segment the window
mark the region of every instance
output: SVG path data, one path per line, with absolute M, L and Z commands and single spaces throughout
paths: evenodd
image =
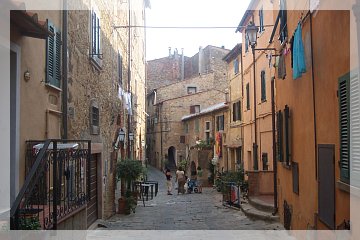
M 268 154 L 266 153 L 262 153 L 262 160 L 263 166 L 263 170 L 267 171 L 268 169 Z
M 249 41 L 247 36 L 245 33 L 245 52 L 246 54 L 249 50 Z
M 186 123 L 184 123 L 184 132 L 187 133 L 189 132 L 189 125 L 186 121 Z
M 291 151 L 290 147 L 291 145 L 291 132 L 290 115 L 290 111 L 289 106 L 285 105 L 284 113 L 283 115 L 281 110 L 277 112 L 277 144 L 278 160 L 281 162 L 285 161 L 285 164 L 289 166 L 290 165 Z M 285 159 L 284 156 L 284 146 L 285 148 Z
M 238 59 L 235 59 L 233 63 L 234 65 L 234 74 L 238 74 L 239 72 L 239 63 Z
M 350 175 L 350 161 L 349 163 L 350 155 L 350 112 L 349 101 L 350 103 L 349 92 L 349 84 L 350 74 L 347 74 L 339 79 L 338 88 L 339 110 L 339 116 L 340 138 L 340 180 L 346 183 L 349 183 Z
M 217 127 L 217 131 L 225 130 L 224 129 L 224 115 L 220 115 L 222 116 L 217 116 L 216 119 Z
M 206 121 L 205 124 L 205 135 L 207 144 L 211 143 L 210 142 L 210 136 L 211 126 L 209 121 Z
M 48 27 L 49 31 L 55 34 L 55 36 L 50 36 L 47 38 L 46 45 L 47 50 L 46 53 L 46 83 L 50 85 L 55 87 L 60 88 L 61 72 L 61 34 L 59 30 L 48 20 Z
M 287 30 L 287 15 L 286 4 L 286 0 L 280 0 L 280 9 L 279 13 L 280 21 L 279 38 L 281 44 L 284 43 L 288 35 Z
M 180 136 L 180 143 L 185 143 L 185 136 Z
M 100 16 L 99 11 L 97 11 L 93 9 L 91 12 L 91 55 L 90 53 L 91 58 L 97 65 L 101 67 L 102 62 L 101 61 L 101 41 L 100 34 L 101 36 L 100 20 Z
M 119 51 L 118 52 L 118 83 L 121 88 L 122 86 L 122 82 L 123 66 L 123 60 L 121 55 Z
M 233 120 L 234 122 L 240 120 L 241 120 L 241 105 L 239 100 L 238 102 L 234 103 L 233 104 Z
M 266 86 L 265 71 L 261 71 L 261 100 L 262 102 L 266 101 Z
M 246 86 L 246 104 L 247 110 L 250 110 L 250 97 L 249 93 L 250 95 L 249 83 L 247 83 Z
M 190 114 L 199 113 L 200 111 L 200 105 L 192 105 L 194 106 L 190 106 Z
M 285 160 L 287 165 L 290 165 L 290 155 L 291 157 L 290 148 L 291 144 L 290 143 L 290 110 L 288 106 L 286 104 L 285 106 L 284 113 L 285 131 Z
M 189 94 L 193 94 L 197 92 L 197 88 L 195 87 L 187 87 L 187 93 Z
M 94 100 L 92 100 L 90 106 L 90 133 L 96 135 L 97 135 L 100 133 L 99 128 L 100 124 L 100 120 L 99 107 L 96 101 Z
M 241 147 L 237 147 L 239 148 L 236 148 L 236 162 L 239 166 L 242 162 L 241 159 Z
M 263 13 L 263 9 L 262 7 L 259 11 L 259 20 L 260 24 L 259 29 L 259 33 L 261 33 L 265 30 L 264 25 L 264 18 Z
M 197 133 L 199 132 L 199 119 L 196 119 L 195 122 L 194 126 L 196 134 Z

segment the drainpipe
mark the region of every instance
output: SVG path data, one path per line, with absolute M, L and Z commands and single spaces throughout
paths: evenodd
M 277 171 L 276 152 L 276 148 L 275 141 L 276 143 L 275 128 L 275 102 L 274 95 L 275 81 L 275 77 L 272 77 L 271 82 L 271 95 L 272 115 L 272 144 L 273 162 L 274 180 L 273 178 L 274 184 L 274 212 L 271 214 L 275 215 L 276 214 L 278 210 L 277 197 Z
M 313 49 L 313 42 L 312 23 L 312 14 L 310 11 L 308 12 L 310 19 L 310 28 L 311 46 L 311 62 L 312 68 L 311 66 L 312 82 L 313 101 L 313 103 L 314 129 L 314 139 L 315 165 L 315 174 L 317 180 L 317 139 L 316 120 L 316 106 L 315 99 L 316 101 L 315 92 L 315 85 L 314 68 Z
M 162 114 L 162 109 L 163 103 L 161 102 L 159 106 L 159 111 L 158 122 L 160 122 L 160 135 L 161 133 L 160 137 L 161 157 L 160 163 L 161 163 L 160 167 L 161 171 L 163 167 L 163 139 L 162 122 L 161 118 Z
M 67 4 L 67 0 L 64 0 L 63 4 L 64 4 L 63 16 L 62 37 L 62 57 L 63 55 L 62 62 L 62 113 L 63 111 L 62 120 L 62 127 L 63 129 L 62 134 L 62 138 L 67 140 L 68 136 L 68 122 L 67 124 L 68 107 L 67 103 L 68 97 L 68 75 L 67 61 L 68 63 L 67 54 L 67 48 L 68 50 L 67 44 L 68 22 L 68 17 Z
M 253 150 L 254 166 L 254 170 L 258 170 L 258 153 L 257 136 L 257 121 L 256 116 L 257 111 L 256 94 L 256 76 L 255 63 L 256 65 L 255 58 L 255 46 L 252 46 L 253 58 L 253 69 L 254 87 L 254 122 L 255 142 L 253 146 Z
M 129 7 L 128 14 L 129 14 L 128 19 L 129 28 L 128 29 L 128 91 L 130 94 L 131 90 L 131 84 L 130 86 L 131 80 L 131 26 L 131 5 L 129 0 L 128 3 L 128 9 Z M 130 136 L 129 138 L 130 132 L 131 118 L 130 114 L 128 114 L 127 125 L 127 140 L 128 144 L 127 149 L 127 156 L 129 160 L 131 157 L 131 149 Z

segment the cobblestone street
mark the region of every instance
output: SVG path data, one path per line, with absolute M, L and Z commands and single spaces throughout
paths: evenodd
M 204 188 L 202 194 L 183 194 L 177 195 L 177 191 L 173 188 L 173 195 L 167 195 L 165 183 L 165 176 L 161 171 L 149 166 L 148 169 L 148 180 L 159 181 L 159 191 L 156 197 L 151 200 L 145 202 L 145 208 L 140 200 L 135 214 L 125 215 L 121 215 L 117 214 L 103 223 L 110 230 L 272 230 L 283 229 L 280 223 L 274 222 L 268 222 L 248 218 L 243 212 L 223 206 L 221 200 L 222 196 L 215 189 L 209 188 Z M 173 176 L 173 182 L 176 180 Z

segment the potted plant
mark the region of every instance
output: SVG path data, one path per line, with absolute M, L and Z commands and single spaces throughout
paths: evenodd
M 119 209 L 118 213 L 122 214 L 130 211 L 135 209 L 137 201 L 137 193 L 136 189 L 133 189 L 134 183 L 144 172 L 144 168 L 142 165 L 141 161 L 129 159 L 125 159 L 117 163 L 117 181 L 121 180 L 123 182 L 121 192 L 121 197 L 118 201 L 119 205 Z M 125 190 L 126 187 L 126 192 Z

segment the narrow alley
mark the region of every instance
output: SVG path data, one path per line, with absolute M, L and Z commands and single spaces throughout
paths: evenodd
M 271 230 L 284 229 L 279 222 L 267 222 L 260 220 L 249 219 L 244 213 L 239 210 L 228 208 L 222 205 L 222 195 L 212 188 L 204 188 L 202 193 L 182 194 L 178 195 L 175 189 L 172 190 L 173 195 L 167 195 L 165 181 L 165 177 L 162 172 L 155 168 L 148 166 L 148 180 L 159 181 L 159 191 L 156 197 L 151 200 L 145 202 L 145 208 L 141 200 L 138 203 L 135 214 L 125 215 L 117 214 L 106 221 L 102 220 L 98 223 L 107 227 L 99 229 L 114 230 L 251 230 Z M 175 181 L 173 176 L 173 178 L 173 184 Z

